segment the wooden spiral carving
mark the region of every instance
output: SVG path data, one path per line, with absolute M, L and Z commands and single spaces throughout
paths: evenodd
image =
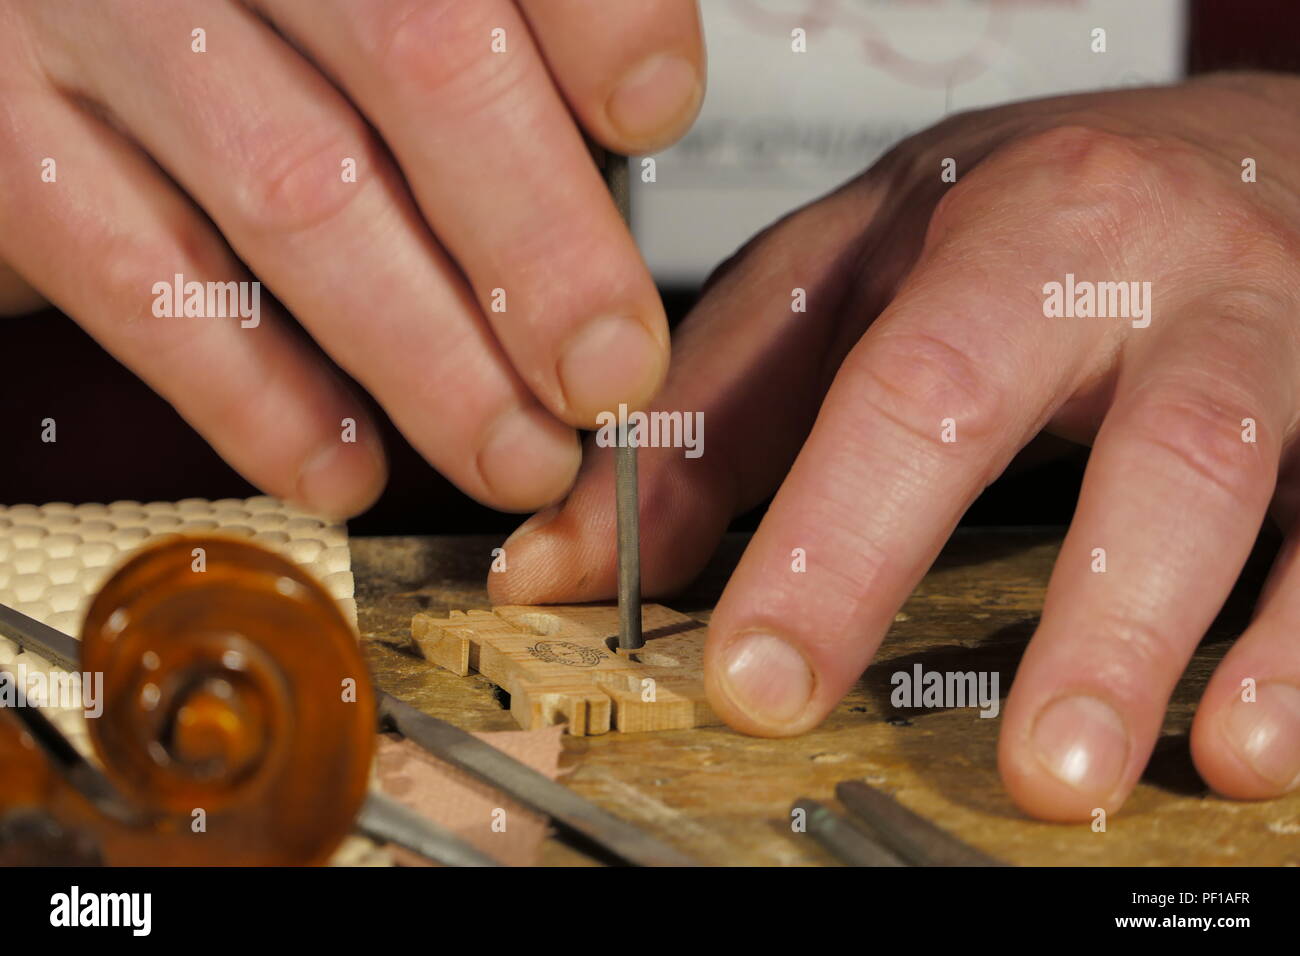
M 39 801 L 81 848 L 90 835 L 104 862 L 119 864 L 302 864 L 323 862 L 351 828 L 366 793 L 375 737 L 375 704 L 364 662 L 351 627 L 320 583 L 286 559 L 243 540 L 215 537 L 171 537 L 135 555 L 108 580 L 92 603 L 83 626 L 81 670 L 104 674 L 104 714 L 89 722 L 92 742 L 107 777 L 142 818 L 131 822 L 109 819 L 43 767 L 44 760 L 14 732 L 12 718 L 0 718 L 0 764 L 28 774 L 29 783 L 0 794 L 0 814 L 13 813 L 16 797 Z

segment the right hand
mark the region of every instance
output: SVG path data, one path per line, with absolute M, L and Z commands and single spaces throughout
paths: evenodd
M 527 512 L 563 496 L 581 461 L 574 427 L 592 426 L 599 411 L 650 400 L 667 370 L 669 335 L 654 285 L 590 158 L 583 134 L 617 152 L 653 152 L 685 132 L 702 96 L 703 50 L 694 0 L 610 4 L 602 0 L 109 0 L 0 0 L 0 310 L 31 309 L 43 297 L 67 313 L 170 402 L 240 472 L 267 491 L 331 515 L 355 514 L 377 497 L 386 476 L 381 444 L 357 397 L 266 296 L 257 328 L 229 318 L 157 318 L 154 283 L 262 280 L 330 357 L 372 393 L 419 452 L 467 493 L 497 508 Z M 356 422 L 356 443 L 340 440 L 348 417 Z M 504 28 L 505 52 L 491 49 L 496 29 Z M 344 161 L 355 160 L 355 182 L 344 180 Z M 54 160 L 55 181 L 42 180 L 46 159 Z M 196 29 L 204 30 L 204 52 L 194 50 Z

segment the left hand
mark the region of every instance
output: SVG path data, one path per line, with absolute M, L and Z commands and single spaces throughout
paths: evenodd
M 974 498 L 1041 429 L 1094 446 L 1077 511 L 1053 573 L 1042 617 L 1003 712 L 999 767 L 1013 799 L 1039 818 L 1087 820 L 1094 808 L 1117 809 L 1135 785 L 1154 747 L 1172 690 L 1239 573 L 1269 507 L 1290 536 L 1251 626 L 1227 655 L 1204 694 L 1192 733 L 1193 758 L 1208 784 L 1238 799 L 1276 796 L 1300 784 L 1300 536 L 1296 527 L 1300 488 L 1300 186 L 1300 80 L 1278 75 L 1213 76 L 1170 88 L 1109 92 L 1022 103 L 956 117 L 907 141 L 855 182 L 780 222 L 744 249 L 713 283 L 674 341 L 676 359 L 655 409 L 705 412 L 704 457 L 687 461 L 678 448 L 641 451 L 643 574 L 647 593 L 668 593 L 699 573 L 730 520 L 781 486 L 713 615 L 705 664 L 711 703 L 730 725 L 751 734 L 799 734 L 820 722 L 867 666 L 902 605 Z M 609 597 L 615 581 L 612 455 L 590 455 L 568 501 L 511 539 L 509 572 L 489 576 L 495 602 L 578 601 Z M 1151 283 L 1146 317 L 1066 318 L 1045 313 L 1048 286 L 1071 274 L 1081 281 Z M 794 289 L 807 290 L 808 313 L 791 312 Z M 949 156 L 959 164 L 955 185 L 939 175 Z M 807 552 L 807 573 L 791 571 L 796 548 Z M 1258 182 L 1242 181 L 1247 156 L 1257 163 Z M 1257 700 L 1241 699 L 1247 677 L 1256 685 Z M 1106 552 L 1106 573 L 1095 573 L 1098 548 Z

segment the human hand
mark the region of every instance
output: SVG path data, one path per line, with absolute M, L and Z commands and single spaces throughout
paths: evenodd
M 1207 78 L 1176 87 L 1090 94 L 1016 104 L 953 118 L 903 143 L 862 177 L 768 229 L 721 269 L 674 340 L 675 363 L 653 409 L 702 411 L 708 430 L 704 455 L 688 461 L 679 449 L 641 449 L 642 569 L 647 594 L 680 588 L 704 566 L 730 519 L 780 488 L 711 618 L 705 668 L 710 701 L 730 725 L 749 733 L 774 736 L 802 733 L 819 723 L 869 664 L 893 618 L 974 498 L 1040 429 L 1094 445 L 1081 497 L 1050 582 L 1043 614 L 1003 712 L 999 757 L 1003 780 L 1020 807 L 1043 819 L 1080 820 L 1123 803 L 1152 753 L 1170 693 L 1238 575 L 1268 508 L 1291 534 L 1250 627 L 1223 660 L 1202 699 L 1191 736 L 1196 766 L 1212 788 L 1238 799 L 1276 796 L 1300 784 L 1300 559 L 1296 542 L 1300 389 L 1300 79 L 1240 74 Z M 590 455 L 565 505 L 533 518 L 508 542 L 509 571 L 488 576 L 495 603 L 578 601 L 610 596 L 615 582 L 611 453 Z M 1136 282 L 1126 310 L 1115 288 L 1112 318 L 1061 317 L 1068 275 L 1079 283 Z M 792 293 L 806 290 L 807 313 L 792 312 Z M 956 160 L 957 182 L 941 178 L 948 158 Z M 806 573 L 793 570 L 795 548 L 806 553 Z M 1248 677 L 1258 699 L 1242 700 Z
M 610 4 L 599 0 L 176 0 L 163 4 L 134 0 L 0 0 L 0 307 L 31 308 L 38 289 L 158 391 L 238 470 L 267 491 L 340 516 L 364 509 L 384 485 L 381 444 L 355 395 L 272 305 L 239 318 L 159 318 L 156 307 L 176 274 L 197 283 L 262 280 L 330 357 L 373 394 L 418 451 L 466 492 L 502 510 L 534 510 L 565 494 L 576 474 L 581 454 L 573 426 L 589 426 L 602 409 L 649 401 L 667 369 L 668 335 L 656 289 L 592 162 L 582 133 L 619 152 L 651 152 L 683 133 L 702 95 L 703 50 L 694 0 Z M 344 419 L 355 421 L 355 442 L 345 441 Z

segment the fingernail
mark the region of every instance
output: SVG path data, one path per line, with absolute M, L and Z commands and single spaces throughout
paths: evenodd
M 558 369 L 559 381 L 570 410 L 576 419 L 586 423 L 594 422 L 601 411 L 617 412 L 619 402 L 636 406 L 649 400 L 663 375 L 665 360 L 664 350 L 642 323 L 634 319 L 620 316 L 610 316 L 594 320 L 577 332 L 562 355 Z
M 752 633 L 737 640 L 725 652 L 723 678 L 726 689 L 733 702 L 753 718 L 767 724 L 778 725 L 794 719 L 804 711 L 812 695 L 813 676 L 802 654 L 786 641 L 770 634 Z
M 502 546 L 507 546 L 532 533 L 554 520 L 561 513 L 561 504 L 556 504 L 534 514 L 515 529 L 506 540 Z
M 1102 700 L 1089 696 L 1071 696 L 1055 700 L 1039 713 L 1032 734 L 1033 745 L 1040 761 L 1057 779 L 1078 790 L 1094 794 L 1101 800 L 1113 793 L 1126 764 L 1129 744 L 1125 724 L 1117 712 Z
M 615 88 L 606 105 L 607 115 L 619 132 L 634 142 L 652 140 L 675 131 L 695 109 L 702 91 L 699 75 L 693 63 L 677 54 L 658 54 L 648 58 L 626 73 Z
M 1255 701 L 1236 700 L 1226 715 L 1227 736 L 1238 754 L 1257 774 L 1286 791 L 1300 785 L 1300 688 L 1288 684 L 1268 682 L 1258 685 Z
M 581 449 L 575 432 L 536 405 L 515 407 L 503 413 L 489 428 L 485 442 L 478 455 L 478 465 L 481 476 L 502 507 L 514 510 L 531 510 L 551 504 L 566 493 L 576 477 L 581 458 Z
M 304 507 L 322 516 L 340 519 L 359 513 L 374 503 L 383 488 L 385 476 L 384 459 L 381 451 L 368 441 L 346 443 L 338 439 L 330 439 L 313 454 L 300 469 L 296 485 L 296 496 Z

